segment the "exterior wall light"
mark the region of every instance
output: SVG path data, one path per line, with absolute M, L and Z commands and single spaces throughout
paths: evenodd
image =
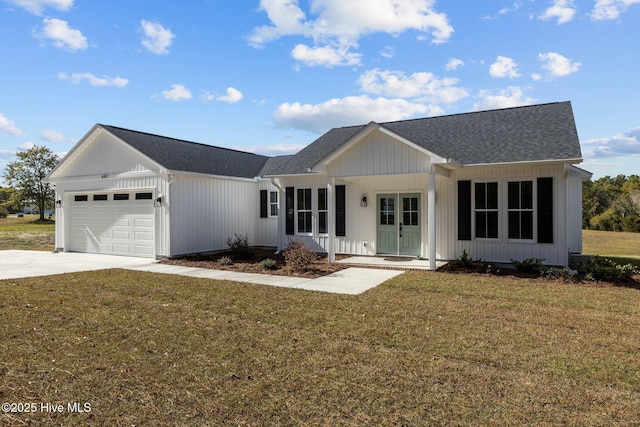
M 360 202 L 360 206 L 363 207 L 367 207 L 367 194 L 363 194 Z

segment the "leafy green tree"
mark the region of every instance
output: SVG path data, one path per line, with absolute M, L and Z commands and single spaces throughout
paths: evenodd
M 38 207 L 40 215 L 40 220 L 44 220 L 44 210 L 53 206 L 53 201 L 55 194 L 49 184 L 44 182 L 45 176 L 55 167 L 59 160 L 57 156 L 51 150 L 44 146 L 40 147 L 35 146 L 26 151 L 16 153 L 18 160 L 7 165 L 4 176 L 6 182 L 15 189 L 17 196 L 17 200 L 23 205 L 32 204 Z
M 0 187 L 0 212 L 7 212 L 5 213 L 15 212 L 19 210 L 20 206 L 17 200 L 16 193 L 14 189 L 10 187 Z
M 583 227 L 600 230 L 611 231 L 625 231 L 640 232 L 640 176 L 632 175 L 628 178 L 622 174 L 615 177 L 606 176 L 595 181 L 583 183 Z

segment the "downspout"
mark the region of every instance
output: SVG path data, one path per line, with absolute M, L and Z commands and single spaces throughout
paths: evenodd
M 272 185 L 278 189 L 279 198 L 278 199 L 278 205 L 279 203 L 278 209 L 277 232 L 278 236 L 277 237 L 278 245 L 275 254 L 279 254 L 282 250 L 283 245 L 282 244 L 282 217 L 283 219 L 282 213 L 285 209 L 281 209 L 283 190 L 280 184 L 276 182 L 275 178 L 271 177 L 270 180 Z
M 169 232 L 166 236 L 167 245 L 166 243 L 167 253 L 167 257 L 171 259 L 171 235 L 173 228 L 171 225 L 171 214 L 170 203 L 171 185 L 175 182 L 176 178 L 176 174 L 168 171 L 167 176 L 167 190 L 165 207 L 165 213 L 167 225 L 168 225 Z

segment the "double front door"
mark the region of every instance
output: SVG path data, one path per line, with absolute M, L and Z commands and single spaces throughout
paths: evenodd
M 398 193 L 394 194 L 378 194 L 377 199 L 377 253 L 381 254 L 404 255 L 419 256 L 421 244 L 421 199 L 419 193 Z

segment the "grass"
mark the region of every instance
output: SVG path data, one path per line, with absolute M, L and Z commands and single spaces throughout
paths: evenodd
M 50 220 L 39 221 L 39 215 L 26 215 L 22 218 L 13 217 L 7 218 L 0 218 L 0 250 L 16 249 L 25 250 L 41 250 L 52 251 L 55 246 L 55 222 Z
M 635 425 L 640 417 L 640 291 L 631 288 L 575 285 L 533 279 L 426 272 L 408 272 L 360 296 L 348 296 L 176 276 L 117 270 L 4 281 L 0 285 L 0 402 L 89 402 L 92 412 L 83 414 L 38 412 L 34 414 L 0 413 L 0 424 L 17 425 L 241 425 Z
M 625 264 L 630 263 L 640 267 L 640 233 L 620 232 L 613 232 L 590 230 L 583 230 L 583 253 L 588 254 L 605 256 L 614 260 L 621 264 Z

